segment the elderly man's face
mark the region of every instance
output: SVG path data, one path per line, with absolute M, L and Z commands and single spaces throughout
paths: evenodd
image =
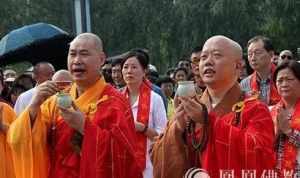
M 250 44 L 248 48 L 248 60 L 250 65 L 253 70 L 258 71 L 262 71 L 266 69 L 269 69 L 269 67 L 271 64 L 271 59 L 273 55 L 264 48 L 264 44 L 262 40 L 258 40 L 260 41 L 256 41 Z
M 76 40 L 72 42 L 69 49 L 68 58 L 68 67 L 71 74 L 74 80 L 77 84 L 88 85 L 95 82 L 99 77 L 99 70 L 103 63 L 104 63 L 105 57 L 104 53 L 98 50 L 97 49 L 94 41 L 86 39 L 76 39 Z
M 217 88 L 221 86 L 227 85 L 238 78 L 237 77 L 241 66 L 238 66 L 238 62 L 237 55 L 233 55 L 234 53 L 231 46 L 230 48 L 227 43 L 224 39 L 214 38 L 215 39 L 208 40 L 203 47 L 199 64 L 199 69 L 200 75 L 203 81 L 206 85 L 210 87 Z

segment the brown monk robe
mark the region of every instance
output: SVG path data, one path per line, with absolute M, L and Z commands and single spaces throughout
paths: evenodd
M 234 170 L 238 178 L 242 169 L 248 170 L 255 169 L 258 174 L 262 174 L 264 169 L 272 169 L 274 165 L 274 154 L 272 150 L 274 135 L 272 123 L 270 119 L 270 115 L 266 107 L 257 100 L 252 98 L 244 99 L 239 86 L 235 85 L 226 95 L 222 101 L 214 108 L 209 112 L 210 124 L 208 144 L 202 154 L 193 150 L 189 141 L 186 145 L 185 140 L 189 140 L 189 138 L 183 139 L 184 137 L 181 131 L 179 131 L 174 120 L 169 123 L 167 129 L 153 147 L 152 155 L 154 175 L 154 178 L 181 178 L 188 169 L 192 167 L 201 167 L 208 171 L 209 174 L 212 178 L 219 177 L 220 170 L 224 169 Z M 233 104 L 243 101 L 244 105 L 243 111 L 240 113 L 240 120 L 237 126 L 232 126 L 227 123 L 234 123 L 238 112 L 232 111 Z M 201 102 L 209 106 L 210 105 L 209 94 L 206 90 L 201 98 Z M 199 158 L 197 166 L 197 160 L 194 158 Z M 255 136 L 251 139 L 254 134 Z
M 215 36 L 206 41 L 203 47 L 199 64 L 200 75 L 207 86 L 207 88 L 199 101 L 192 98 L 180 98 L 181 102 L 176 109 L 173 120 L 169 124 L 164 133 L 153 146 L 152 157 L 153 162 L 154 178 L 182 178 L 185 173 L 189 168 L 194 167 L 205 169 L 211 178 L 220 178 L 223 169 L 234 173 L 233 177 L 242 177 L 243 170 L 255 171 L 258 178 L 268 170 L 273 169 L 275 155 L 273 150 L 274 136 L 274 131 L 273 122 L 267 106 L 262 103 L 256 98 L 245 98 L 237 82 L 241 57 L 242 59 L 242 49 L 235 41 L 223 36 Z M 195 151 L 198 145 L 192 142 L 202 137 L 200 133 L 199 138 L 194 138 L 199 132 L 206 133 L 208 137 L 207 144 Z M 187 134 L 191 131 L 185 128 L 190 124 L 185 124 L 191 120 L 203 128 L 196 126 L 194 134 Z

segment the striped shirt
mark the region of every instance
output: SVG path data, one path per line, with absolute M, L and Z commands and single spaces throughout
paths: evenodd
M 265 80 L 261 80 L 257 81 L 259 88 L 259 98 L 260 100 L 268 105 L 269 105 L 270 99 L 270 95 L 271 79 L 271 75 L 269 78 Z M 251 87 L 250 81 L 251 83 L 251 76 L 253 75 L 251 75 L 241 81 L 240 84 L 242 91 L 243 91 L 247 94 L 246 95 L 250 96 L 252 91 L 253 91 Z M 257 77 L 258 79 L 260 78 L 258 77 Z

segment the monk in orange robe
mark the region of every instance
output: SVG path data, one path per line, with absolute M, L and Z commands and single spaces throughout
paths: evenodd
M 66 96 L 65 100 L 61 100 L 60 95 L 53 95 L 59 91 L 59 85 L 52 81 L 45 82 L 37 87 L 37 91 L 30 104 L 26 110 L 13 122 L 9 130 L 8 137 L 8 141 L 11 146 L 14 160 L 17 178 L 111 178 L 127 178 L 138 177 L 141 173 L 141 169 L 136 166 L 135 143 L 136 136 L 130 107 L 125 98 L 109 85 L 104 80 L 99 73 L 100 68 L 104 62 L 105 58 L 101 40 L 98 36 L 90 33 L 85 33 L 78 36 L 71 42 L 68 57 L 68 68 L 75 82 L 71 87 L 69 93 L 73 101 L 71 104 Z
M 1 102 L 0 103 L 0 150 L 0 159 L 1 157 L 0 166 L 0 177 L 7 178 L 15 178 L 15 176 L 12 159 L 11 152 L 10 148 L 6 141 L 6 135 L 10 124 L 16 117 L 16 115 L 13 109 L 8 104 Z
M 258 177 L 269 174 L 275 166 L 274 160 L 275 156 L 273 151 L 274 131 L 272 120 L 267 107 L 256 98 L 245 98 L 237 82 L 239 70 L 241 66 L 242 50 L 239 44 L 228 38 L 223 36 L 214 36 L 207 40 L 203 47 L 199 64 L 200 74 L 207 87 L 200 99 L 196 98 L 180 97 L 176 97 L 176 109 L 173 120 L 169 124 L 166 130 L 153 146 L 152 154 L 154 178 L 182 178 L 185 174 L 194 175 L 198 174 L 196 169 L 193 170 L 189 168 L 201 168 L 202 170 L 198 169 L 199 174 L 207 173 L 211 178 L 228 177 L 243 177 L 251 176 Z

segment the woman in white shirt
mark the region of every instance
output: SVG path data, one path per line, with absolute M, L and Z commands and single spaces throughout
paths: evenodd
M 149 61 L 148 55 L 145 52 L 136 50 L 131 50 L 125 57 L 122 63 L 122 73 L 126 86 L 124 92 L 124 94 L 128 99 L 130 103 L 135 123 L 135 129 L 136 127 L 138 141 L 137 142 L 137 151 L 136 151 L 140 167 L 143 171 L 143 178 L 153 178 L 153 169 L 149 154 L 149 150 L 152 143 L 153 139 L 161 133 L 165 127 L 167 122 L 167 118 L 165 109 L 162 98 L 152 90 L 151 85 L 152 85 L 145 77 L 147 68 Z

